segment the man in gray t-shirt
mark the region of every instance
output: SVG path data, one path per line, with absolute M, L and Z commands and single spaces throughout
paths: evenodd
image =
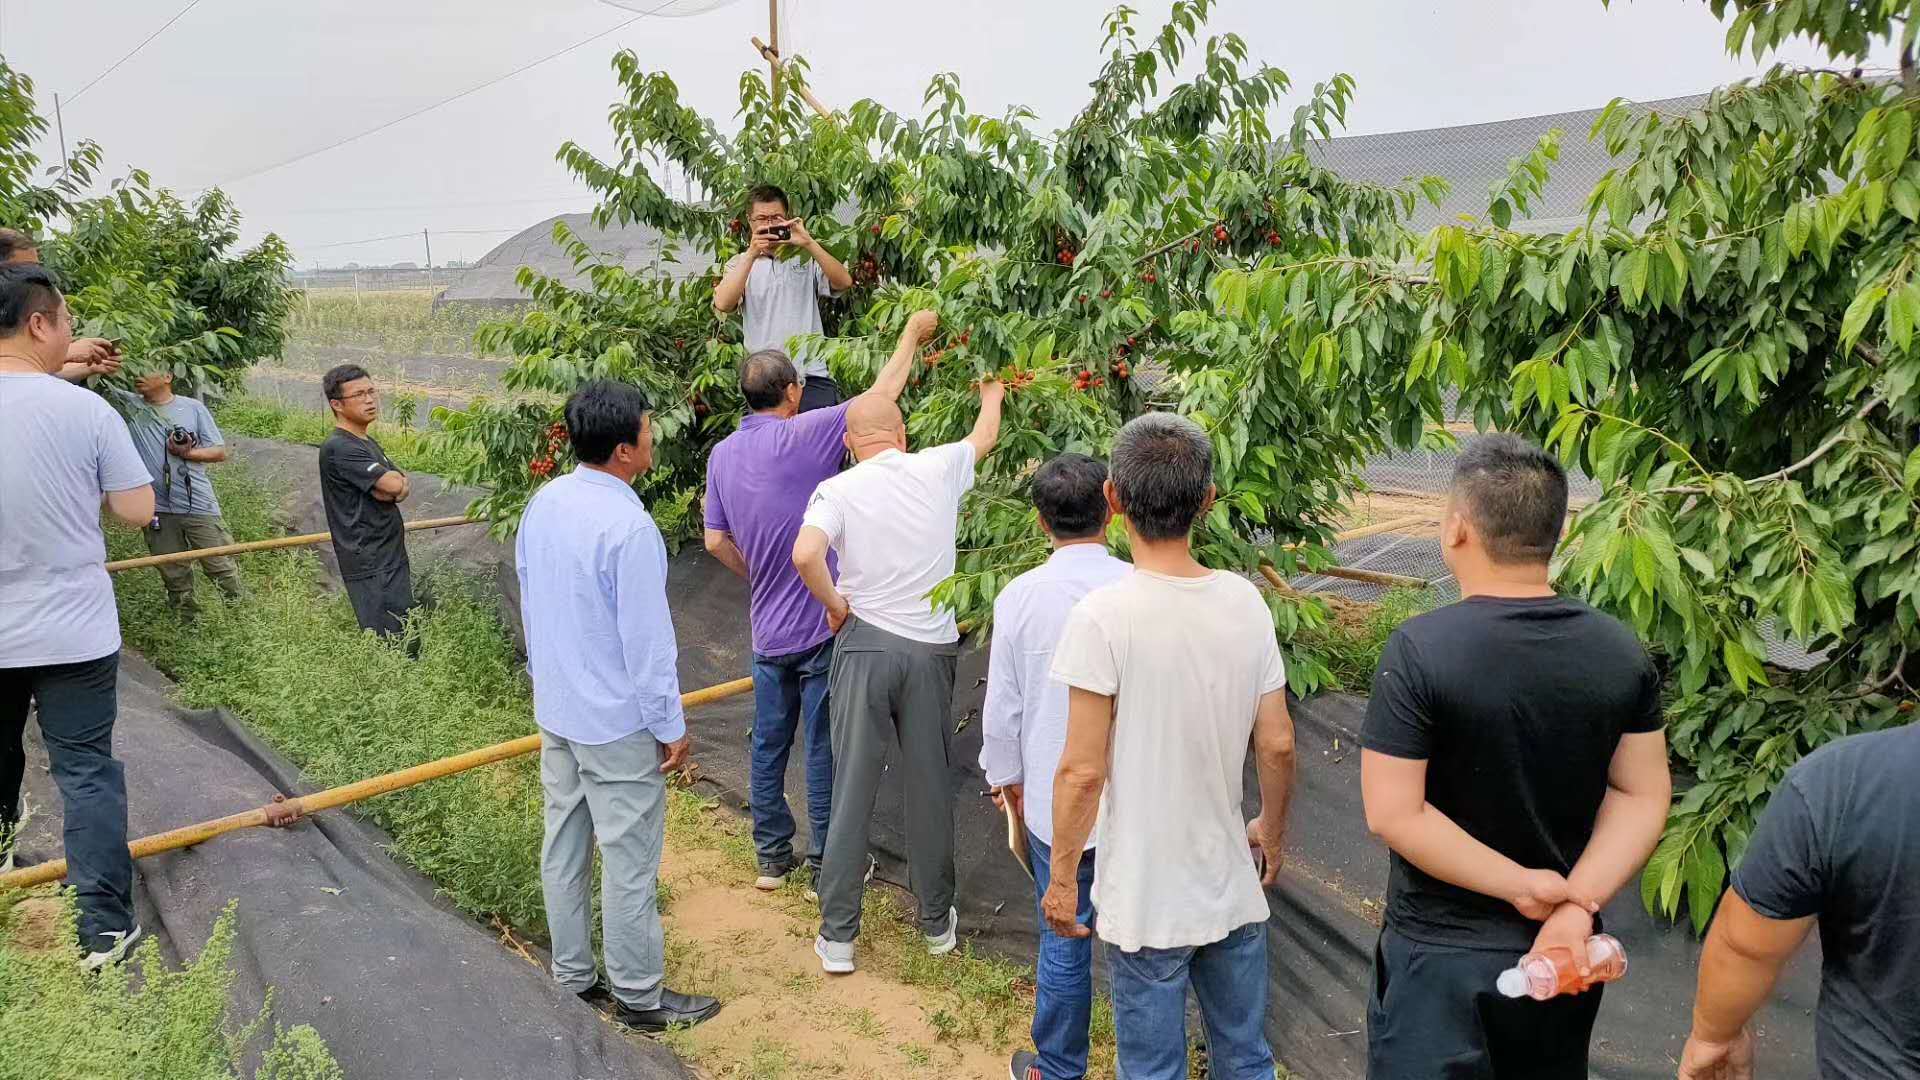
M 120 960 L 139 937 L 132 897 L 133 868 L 127 845 L 127 804 L 123 765 L 113 757 L 112 736 L 117 709 L 117 674 L 121 636 L 101 525 L 102 508 L 128 526 L 149 521 L 154 505 L 151 481 L 118 415 L 99 395 L 54 377 L 67 358 L 71 337 L 71 315 L 51 276 L 39 266 L 0 266 L 0 837 L 0 870 L 15 859 L 8 835 L 20 812 L 23 733 L 31 712 L 36 718 L 62 804 L 63 840 L 87 968 Z
M 842 263 L 811 237 L 802 220 L 791 215 L 786 194 L 776 186 L 764 185 L 749 192 L 748 226 L 751 230 L 748 250 L 731 260 L 714 292 L 713 305 L 721 315 L 742 308 L 744 346 L 748 355 L 764 350 L 788 351 L 790 339 L 797 335 L 824 333 L 818 302 L 851 286 L 853 279 Z M 842 397 L 824 360 L 802 349 L 790 357 L 803 379 L 801 413 L 838 404 Z
M 1694 1024 L 1678 1071 L 1682 1080 L 1745 1080 L 1753 1075 L 1754 1044 L 1746 1025 L 1769 994 L 1781 970 L 1815 925 L 1819 927 L 1823 970 L 1816 1020 L 1816 1059 L 1822 1077 L 1920 1077 L 1920 783 L 1920 724 L 1841 739 L 1811 754 L 1790 770 L 1770 800 L 1718 911 L 1702 955 Z
M 124 410 L 134 443 L 154 482 L 157 512 L 143 533 L 150 553 L 158 555 L 230 545 L 234 542 L 225 527 L 207 466 L 228 459 L 227 447 L 210 411 L 199 400 L 174 394 L 172 373 L 164 370 L 141 374 L 136 381 L 138 396 L 119 389 L 112 392 Z M 197 612 L 192 561 L 158 566 L 171 607 L 188 618 Z M 197 560 L 205 573 L 229 599 L 243 595 L 241 574 L 230 556 Z

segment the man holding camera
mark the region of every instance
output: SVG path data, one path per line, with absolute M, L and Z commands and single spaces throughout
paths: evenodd
M 802 220 L 791 215 L 785 191 L 771 185 L 761 185 L 748 193 L 749 249 L 732 259 L 714 291 L 713 306 L 722 315 L 742 307 L 744 346 L 748 355 L 768 349 L 788 352 L 790 339 L 796 335 L 824 333 L 818 301 L 850 288 L 853 279 L 843 264 L 811 237 Z M 800 409 L 802 413 L 839 404 L 842 398 L 824 359 L 802 350 L 789 355 L 804 381 Z M 790 256 L 804 251 L 806 260 Z
M 172 372 L 161 370 L 141 374 L 136 380 L 137 395 L 114 389 L 113 395 L 125 405 L 133 441 L 154 481 L 156 514 L 143 532 L 150 553 L 158 555 L 230 545 L 233 541 L 225 526 L 206 466 L 227 460 L 228 450 L 211 413 L 200 400 L 174 394 Z M 158 566 L 171 608 L 188 619 L 198 613 L 192 562 Z M 198 560 L 206 575 L 231 600 L 244 595 L 241 574 L 230 556 Z

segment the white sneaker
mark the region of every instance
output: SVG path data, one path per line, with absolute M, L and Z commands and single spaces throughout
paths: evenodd
M 118 963 L 125 959 L 132 947 L 142 937 L 143 929 L 137 923 L 127 932 L 109 932 L 98 936 L 95 941 L 108 947 L 90 952 L 80 961 L 83 969 L 90 972 Z
M 756 879 L 754 886 L 758 891 L 769 892 L 777 891 L 784 883 L 786 879 L 786 874 L 777 875 L 762 873 Z
M 945 955 L 957 947 L 957 908 L 950 908 L 947 929 L 940 936 L 925 935 L 929 954 L 935 956 Z
M 837 974 L 847 974 L 855 971 L 854 944 L 850 942 L 846 943 L 830 942 L 822 937 L 817 936 L 814 946 L 814 950 L 821 961 L 823 969 L 826 973 Z

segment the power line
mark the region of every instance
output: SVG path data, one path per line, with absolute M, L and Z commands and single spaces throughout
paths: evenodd
M 546 196 L 469 202 L 442 202 L 419 204 L 347 207 L 306 207 L 280 211 L 279 215 L 312 214 L 335 214 L 466 208 L 535 204 L 571 203 L 596 200 L 598 196 L 591 192 L 567 191 Z
M 350 241 L 341 241 L 322 244 L 311 244 L 295 245 L 302 251 L 323 250 L 333 248 L 364 245 L 401 239 L 415 239 L 421 237 L 421 233 L 417 231 L 406 232 Z M 523 231 L 521 227 L 484 229 L 434 229 L 429 231 L 436 235 L 496 235 Z
M 530 62 L 501 75 L 361 132 L 241 175 L 213 186 L 226 186 L 238 183 L 314 157 L 379 133 L 514 78 L 534 68 L 560 58 L 675 5 L 681 0 L 667 0 L 659 5 L 574 44 Z M 725 0 L 720 6 L 725 6 L 738 0 Z
M 187 5 L 132 49 L 76 92 L 66 99 L 66 104 L 73 104 L 90 89 L 144 49 L 149 44 L 200 4 L 203 0 L 191 0 Z

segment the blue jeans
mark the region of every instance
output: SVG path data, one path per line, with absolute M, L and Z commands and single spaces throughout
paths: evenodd
M 1036 981 L 1036 1003 L 1032 1034 L 1044 1080 L 1079 1080 L 1086 1072 L 1089 1050 L 1089 1028 L 1092 1006 L 1093 938 L 1062 939 L 1050 929 L 1042 913 L 1039 919 L 1039 944 Z M 1050 883 L 1050 847 L 1029 829 L 1027 838 L 1035 877 L 1037 911 Z M 1092 928 L 1094 917 L 1090 893 L 1094 875 L 1094 851 L 1084 852 L 1077 877 L 1078 890 L 1077 911 L 1079 922 Z
M 1188 1076 L 1186 1002 L 1189 981 L 1198 999 L 1206 1031 L 1210 1076 L 1216 1080 L 1273 1080 L 1276 1068 L 1264 1031 L 1268 989 L 1266 924 L 1258 921 L 1236 929 L 1223 940 L 1198 947 L 1167 949 L 1144 948 L 1134 953 L 1108 948 L 1118 1054 L 1118 1071 L 1123 1080 L 1184 1080 Z
M 810 847 L 807 860 L 817 874 L 827 835 L 834 771 L 831 744 L 828 691 L 834 640 L 830 638 L 809 650 L 781 656 L 755 655 L 752 672 L 755 694 L 755 714 L 751 736 L 750 805 L 760 872 L 783 875 L 794 866 L 793 839 L 797 827 L 786 796 L 785 774 L 798 729 L 804 727 Z

